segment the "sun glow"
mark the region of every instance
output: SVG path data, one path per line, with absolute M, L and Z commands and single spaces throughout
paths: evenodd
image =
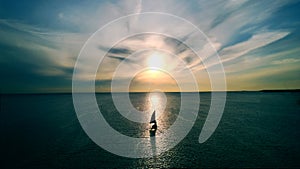
M 158 77 L 160 77 L 161 73 L 158 69 L 152 68 L 150 69 L 145 72 L 146 76 L 148 76 L 148 78 L 151 78 L 153 80 L 157 80 Z
M 164 69 L 166 66 L 164 59 L 164 57 L 161 53 L 155 52 L 151 54 L 148 58 L 147 63 L 151 70 L 152 68 L 152 70 L 159 69 Z

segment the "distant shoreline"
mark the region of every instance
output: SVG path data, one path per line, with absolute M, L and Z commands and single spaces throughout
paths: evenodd
M 250 92 L 262 92 L 266 93 L 277 92 L 300 92 L 300 89 L 265 89 L 263 90 L 249 90 L 231 91 L 213 91 L 214 92 L 222 92 L 233 93 Z M 0 93 L 2 95 L 68 95 L 73 93 L 71 92 L 51 92 L 47 93 Z M 184 93 L 212 93 L 212 91 L 195 91 L 196 92 L 181 92 Z M 97 94 L 111 94 L 111 92 L 94 92 Z M 128 92 L 133 94 L 136 93 L 149 93 L 147 92 Z M 77 94 L 88 94 L 88 92 L 81 92 Z M 182 93 L 180 92 L 164 92 L 167 93 Z M 113 92 L 116 93 L 127 93 L 125 92 Z

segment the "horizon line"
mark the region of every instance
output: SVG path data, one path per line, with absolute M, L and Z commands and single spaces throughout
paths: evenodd
M 300 89 L 263 89 L 261 90 L 236 90 L 218 91 L 188 91 L 184 92 L 176 91 L 167 91 L 163 93 L 204 93 L 221 92 L 300 92 Z M 4 94 L 17 94 L 15 95 L 21 94 L 19 95 L 25 94 L 23 95 L 30 94 L 71 94 L 74 92 L 19 92 L 13 93 L 15 92 L 12 92 L 8 93 L 0 93 L 1 95 Z M 120 93 L 152 93 L 150 92 L 144 91 L 126 92 L 122 91 L 118 92 L 112 92 L 105 91 L 101 92 L 95 92 L 95 94 L 103 94 Z M 92 93 L 94 92 L 76 92 L 76 94 L 85 94 Z

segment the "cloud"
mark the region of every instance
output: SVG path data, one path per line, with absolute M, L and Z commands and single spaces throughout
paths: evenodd
M 147 66 L 147 59 L 151 54 L 151 49 L 166 54 L 165 59 L 168 66 L 168 71 L 179 73 L 188 69 L 193 70 L 195 74 L 203 74 L 207 68 L 211 68 L 218 64 L 222 63 L 229 74 L 237 73 L 245 68 L 249 71 L 264 66 L 264 73 L 275 69 L 282 65 L 297 64 L 299 60 L 295 56 L 291 56 L 290 51 L 295 51 L 295 45 L 281 45 L 281 48 L 276 48 L 277 55 L 269 53 L 275 49 L 274 44 L 290 38 L 289 44 L 298 44 L 300 40 L 297 40 L 299 23 L 294 20 L 277 17 L 280 10 L 295 2 L 291 1 L 268 1 L 232 0 L 224 1 L 220 0 L 212 1 L 201 0 L 197 1 L 181 1 L 177 0 L 153 1 L 135 0 L 137 1 L 113 1 L 81 2 L 77 4 L 68 4 L 59 2 L 59 9 L 49 10 L 47 5 L 41 5 L 37 2 L 32 4 L 39 15 L 29 16 L 24 16 L 22 21 L 17 20 L 0 19 L 0 47 L 1 55 L 0 62 L 2 75 L 8 79 L 5 83 L 7 87 L 16 82 L 9 75 L 24 75 L 18 78 L 20 82 L 37 86 L 58 88 L 60 83 L 70 83 L 73 67 L 80 49 L 88 38 L 94 32 L 109 22 L 120 17 L 135 13 L 148 12 L 163 12 L 179 16 L 197 26 L 209 39 L 211 43 L 204 39 L 200 40 L 195 38 L 198 32 L 175 21 L 158 17 L 146 20 L 140 14 L 128 21 L 120 24 L 117 28 L 109 29 L 103 40 L 104 44 L 98 44 L 94 59 L 99 56 L 98 52 L 109 50 L 100 67 L 99 74 L 96 80 L 109 80 L 119 64 L 124 62 L 128 68 L 128 72 L 124 71 L 118 78 L 129 78 L 125 75 L 139 68 Z M 176 34 L 178 39 L 161 35 L 145 34 L 127 38 L 112 48 L 105 43 L 125 32 L 135 33 L 138 30 L 148 30 L 159 31 L 171 34 Z M 88 80 L 94 78 L 90 71 L 91 60 L 79 60 L 78 65 L 83 65 L 86 74 L 81 73 L 82 80 Z M 193 49 L 200 54 L 200 58 L 186 46 L 186 41 L 194 44 Z M 214 48 L 220 53 L 220 63 L 217 63 Z M 274 25 L 270 19 L 277 18 L 281 24 Z M 35 84 L 29 83 L 30 79 L 34 79 Z M 47 86 L 48 79 L 54 80 Z M 143 19 L 143 25 L 138 24 Z M 254 75 L 248 77 L 255 79 Z M 209 83 L 200 82 L 204 85 Z M 184 81 L 184 77 L 179 77 Z
M 138 0 L 137 3 L 135 11 L 135 13 L 141 13 L 142 9 L 142 0 Z
M 234 45 L 221 49 L 218 53 L 220 58 L 220 60 L 217 59 L 215 55 L 217 53 L 210 53 L 215 51 L 210 46 L 214 44 L 206 44 L 207 47 L 205 47 L 199 52 L 204 54 L 200 55 L 203 56 L 201 61 L 200 59 L 196 60 L 193 64 L 192 62 L 190 68 L 191 68 L 195 71 L 203 70 L 216 65 L 220 64 L 224 64 L 227 62 L 236 60 L 252 51 L 254 51 L 277 41 L 285 37 L 290 33 L 288 32 L 261 32 L 263 33 L 258 33 L 253 35 L 252 37 L 245 41 L 243 41 Z M 204 66 L 203 61 L 205 61 L 205 65 Z
M 222 62 L 226 62 L 237 58 L 246 54 L 254 50 L 272 43 L 277 41 L 285 37 L 290 33 L 288 32 L 264 32 L 262 33 L 254 34 L 249 40 L 236 44 L 232 46 L 227 47 L 220 51 L 219 54 L 221 58 Z
M 197 44 L 202 47 L 197 52 L 201 54 L 201 59 L 199 58 L 184 45 L 184 41 L 193 41 L 192 32 L 184 31 L 181 36 L 184 40 L 183 42 L 167 38 L 164 38 L 164 42 L 159 39 L 155 38 L 151 41 L 150 39 L 146 40 L 142 38 L 137 38 L 131 41 L 130 40 L 123 43 L 123 46 L 131 47 L 132 51 L 143 48 L 149 47 L 155 44 L 155 48 L 165 48 L 174 53 L 184 61 L 187 67 L 191 69 L 195 72 L 204 70 L 217 64 L 223 64 L 230 65 L 230 62 L 242 62 L 242 56 L 248 55 L 249 53 L 267 46 L 284 38 L 291 33 L 287 30 L 276 30 L 268 29 L 264 23 L 266 19 L 270 17 L 277 10 L 289 2 L 276 2 L 271 4 L 267 10 L 263 9 L 262 6 L 265 2 L 262 3 L 246 1 L 220 1 L 220 3 L 214 2 L 201 2 L 201 10 L 197 11 L 193 10 L 189 12 L 184 9 L 190 8 L 189 4 L 184 4 L 180 10 L 179 10 L 177 5 L 167 8 L 165 4 L 173 4 L 169 1 L 167 1 L 162 4 L 158 4 L 156 11 L 169 12 L 180 11 L 178 15 L 183 16 L 188 19 L 199 25 L 200 29 L 204 28 L 206 34 L 212 43 Z M 143 11 L 150 11 L 154 7 L 152 3 L 144 2 Z M 220 62 L 216 62 L 213 47 L 220 53 Z M 178 65 L 175 71 L 184 70 L 185 68 Z M 175 23 L 169 22 L 162 23 L 162 27 L 165 25 L 171 25 Z M 259 13 L 259 11 L 264 11 L 257 17 L 255 17 L 255 13 Z M 121 61 L 125 58 L 123 57 L 115 56 Z M 244 36 L 246 38 L 239 38 L 240 34 Z M 160 24 L 159 18 L 155 21 Z M 207 23 L 202 28 L 202 23 Z M 206 61 L 206 65 L 203 65 L 203 61 Z M 194 9 L 198 8 L 196 5 Z
M 132 53 L 132 51 L 126 48 L 118 48 L 114 47 L 110 49 L 109 49 L 108 53 L 113 54 L 117 54 L 128 55 Z
M 13 84 L 17 84 L 24 87 L 15 87 L 16 90 L 29 90 L 33 90 L 41 88 L 49 88 L 53 87 L 58 88 L 62 84 L 70 84 L 70 80 L 72 76 L 73 68 L 78 50 L 78 46 L 82 46 L 82 40 L 84 36 L 80 35 L 66 33 L 52 32 L 46 29 L 44 29 L 13 20 L 4 20 L 0 20 L 0 25 L 3 29 L 0 30 L 0 50 L 1 52 L 0 65 L 1 76 L 6 78 L 1 85 L 7 91 L 14 90 Z
M 289 58 L 289 59 L 278 60 L 272 61 L 272 64 L 276 64 L 274 65 L 281 64 L 286 64 L 295 63 L 300 61 L 300 59 Z
M 273 15 L 277 10 L 291 2 L 287 1 L 265 1 L 261 2 L 257 1 L 242 1 L 238 4 L 234 1 L 226 1 L 225 7 L 221 4 L 210 10 L 216 13 L 215 17 L 207 33 L 209 37 L 211 36 L 217 38 L 217 41 L 221 43 L 224 46 L 229 45 L 233 42 L 238 42 L 240 37 L 247 34 L 253 34 L 253 32 L 263 29 L 266 25 L 264 22 Z M 266 9 L 265 6 L 269 6 Z M 226 33 L 223 31 L 226 30 Z

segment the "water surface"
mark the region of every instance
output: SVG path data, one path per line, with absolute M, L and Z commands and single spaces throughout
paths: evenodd
M 79 123 L 73 106 L 71 94 L 1 95 L 0 141 L 1 145 L 1 168 L 118 168 L 122 167 L 126 168 L 181 167 L 187 168 L 212 167 L 257 167 L 280 168 L 300 167 L 300 126 L 300 97 L 299 92 L 232 92 L 227 94 L 227 100 L 223 117 L 217 129 L 210 139 L 202 144 L 198 144 L 198 138 L 210 105 L 210 93 L 200 93 L 200 109 L 195 124 L 187 136 L 174 148 L 153 158 L 137 159 L 126 158 L 114 155 L 97 146 L 83 131 Z M 97 99 L 105 118 L 113 128 L 124 134 L 133 137 L 148 137 L 148 124 L 139 124 L 128 120 L 118 113 L 112 102 L 110 94 L 97 94 Z M 166 94 L 168 101 L 165 110 L 158 119 L 159 128 L 162 132 L 170 127 L 176 119 L 180 108 L 180 94 L 175 92 Z M 130 95 L 132 104 L 138 109 L 143 111 L 149 108 L 147 101 L 147 93 L 135 93 Z M 149 137 L 150 143 L 156 142 L 155 138 Z

